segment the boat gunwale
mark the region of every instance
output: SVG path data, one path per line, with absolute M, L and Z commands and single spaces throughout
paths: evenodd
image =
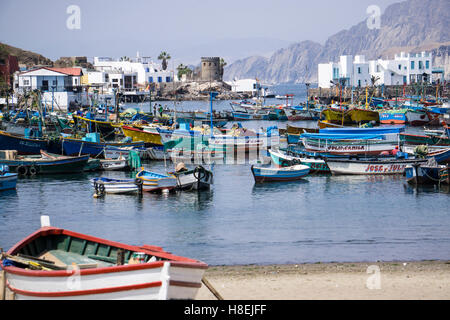
M 30 235 L 20 241 L 7 251 L 7 254 L 13 255 L 25 246 L 38 238 L 53 235 L 63 235 L 77 238 L 134 252 L 144 252 L 150 255 L 165 259 L 159 261 L 128 265 L 101 267 L 100 268 L 75 270 L 56 270 L 52 271 L 28 270 L 13 266 L 4 266 L 2 261 L 0 261 L 0 267 L 8 273 L 33 277 L 68 277 L 72 275 L 77 271 L 80 276 L 87 275 L 122 272 L 158 268 L 163 267 L 164 263 L 168 262 L 174 267 L 207 269 L 208 265 L 201 261 L 181 256 L 177 256 L 156 247 L 151 247 L 147 245 L 141 246 L 134 246 L 95 237 L 79 233 L 64 229 L 53 227 L 42 227 Z

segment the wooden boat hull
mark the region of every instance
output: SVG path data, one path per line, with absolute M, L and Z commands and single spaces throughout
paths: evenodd
M 433 145 L 446 146 L 450 146 L 450 138 L 445 136 L 437 137 L 439 136 L 429 136 L 417 135 L 401 133 L 399 136 L 401 142 L 414 145 Z
M 72 173 L 76 173 L 83 172 L 86 165 L 89 159 L 89 156 L 82 156 L 78 157 L 62 157 L 55 159 L 35 159 L 11 160 L 0 160 L 0 163 L 4 164 L 9 166 L 10 170 L 19 174 L 20 175 L 28 175 L 53 174 Z
M 128 160 L 124 159 L 107 159 L 105 160 L 100 160 L 101 165 L 101 169 L 107 171 L 117 171 L 124 170 L 129 168 L 128 164 Z
M 2 191 L 16 189 L 17 179 L 18 181 L 18 175 L 14 173 L 6 173 L 2 175 L 0 173 L 0 191 Z
M 320 142 L 306 138 L 302 138 L 302 142 L 307 152 L 315 152 L 333 155 L 376 155 L 380 154 L 384 152 L 390 152 L 396 148 L 397 144 L 393 142 L 387 141 L 386 142 L 380 141 L 349 141 L 346 143 L 329 143 L 324 140 Z
M 409 110 L 406 113 L 406 117 L 409 124 L 413 126 L 421 126 L 426 124 L 430 122 L 430 119 L 427 113 L 426 112 Z
M 125 136 L 132 138 L 133 141 L 137 142 L 142 141 L 151 146 L 162 146 L 161 137 L 159 133 L 160 132 L 151 132 L 145 131 L 141 129 L 136 128 L 127 126 L 122 126 L 122 130 Z
M 309 174 L 310 169 L 308 166 L 300 165 L 296 165 L 289 167 L 282 168 L 268 167 L 260 167 L 252 166 L 251 169 L 256 183 L 274 182 L 291 181 L 295 181 L 300 180 Z
M 29 270 L 10 264 L 7 257 L 0 264 L 1 268 L 5 271 L 7 287 L 15 294 L 15 298 L 19 300 L 26 299 L 76 299 L 81 300 L 104 299 L 194 299 L 197 292 L 201 285 L 201 280 L 207 265 L 200 261 L 174 255 L 154 246 L 132 246 L 93 237 L 58 228 L 44 227 L 29 236 L 10 249 L 7 253 L 11 256 L 22 254 L 53 262 L 62 268 L 58 270 Z M 131 262 L 130 257 L 137 252 L 143 254 L 143 261 Z M 119 251 L 123 253 L 124 260 L 129 264 L 117 264 Z M 74 261 L 75 267 L 71 266 Z
M 113 123 L 108 121 L 102 121 L 90 119 L 82 117 L 75 115 L 73 115 L 74 123 L 75 121 L 80 122 L 84 122 L 89 128 L 89 132 L 100 132 L 103 137 L 111 139 L 114 139 L 115 127 Z
M 150 192 L 158 192 L 166 190 L 167 191 L 173 190 L 177 188 L 177 179 L 173 176 L 160 174 L 143 170 L 136 174 L 136 178 L 142 180 L 142 187 L 143 191 Z
M 323 115 L 324 116 L 326 121 L 330 123 L 339 124 L 349 124 L 353 123 L 353 121 L 349 113 L 348 112 L 343 110 L 326 109 L 324 110 L 323 110 L 321 114 L 321 119 Z
M 211 171 L 207 170 L 201 166 L 199 166 L 193 170 L 190 170 L 185 172 L 175 173 L 174 175 L 176 176 L 178 188 L 182 190 L 209 190 L 211 185 L 213 182 L 213 174 Z
M 406 179 L 409 184 L 416 185 L 439 184 L 441 181 L 440 171 L 447 168 L 444 166 L 437 166 L 417 165 L 412 166 L 407 166 L 405 170 Z
M 17 150 L 19 155 L 33 155 L 40 154 L 40 150 L 48 150 L 48 141 L 44 139 L 29 139 L 22 137 L 13 135 L 3 131 L 0 131 L 0 150 Z
M 427 161 L 426 159 L 422 160 L 366 160 L 362 161 L 356 160 L 347 160 L 327 159 L 326 161 L 328 166 L 330 170 L 333 175 L 384 175 L 403 174 L 407 165 L 419 163 L 424 163 Z
M 103 154 L 105 147 L 112 146 L 120 148 L 129 147 L 144 147 L 144 142 L 123 143 L 103 142 L 92 142 L 69 138 L 62 138 L 61 143 L 64 154 L 71 156 L 76 155 L 89 155 L 92 157 L 99 157 Z
M 392 112 L 386 111 L 388 112 L 381 112 L 380 115 L 380 123 L 383 124 L 393 124 L 391 125 L 398 124 L 406 124 L 407 122 L 406 113 L 404 112 Z
M 310 169 L 310 173 L 330 173 L 330 170 L 327 165 L 325 161 L 320 159 L 315 159 L 301 158 L 288 155 L 276 151 L 270 150 L 269 151 L 272 161 L 276 166 L 280 167 L 284 167 L 291 166 L 297 164 L 307 165 Z
M 136 180 L 130 179 L 123 180 L 106 178 L 96 178 L 91 180 L 91 182 L 96 192 L 100 193 L 115 194 L 124 194 L 135 193 L 139 192 L 139 185 Z
M 357 108 L 353 108 L 348 111 L 352 121 L 356 123 L 362 123 L 374 121 L 377 123 L 381 122 L 380 121 L 380 116 L 378 112 L 376 111 L 369 110 Z

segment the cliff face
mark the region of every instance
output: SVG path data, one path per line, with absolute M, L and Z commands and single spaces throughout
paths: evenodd
M 261 58 L 256 61 L 251 57 L 237 62 L 245 61 L 246 68 L 241 68 L 240 64 L 234 63 L 225 68 L 225 79 L 242 78 L 253 78 L 258 74 L 258 78 L 268 83 L 276 83 L 317 81 L 317 64 L 337 60 L 342 55 L 352 55 L 363 54 L 368 59 L 387 58 L 385 54 L 390 53 L 389 58 L 393 59 L 393 54 L 400 51 L 389 50 L 394 48 L 406 51 L 413 50 L 430 44 L 432 50 L 440 47 L 450 40 L 450 2 L 446 0 L 431 0 L 427 1 L 415 0 L 410 0 L 389 6 L 382 15 L 379 29 L 369 29 L 365 20 L 347 30 L 343 30 L 328 38 L 323 46 L 311 41 L 304 41 L 276 52 L 269 59 Z M 441 56 L 435 56 L 434 66 L 438 66 L 442 63 L 449 63 Z
M 0 44 L 0 59 L 3 59 L 9 55 L 16 56 L 19 64 L 23 64 L 29 67 L 37 65 L 44 65 L 53 66 L 53 61 L 39 54 L 24 50 L 1 43 Z

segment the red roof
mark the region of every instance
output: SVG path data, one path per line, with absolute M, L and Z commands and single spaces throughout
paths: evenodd
M 76 76 L 80 76 L 82 75 L 82 71 L 81 68 L 58 68 L 54 67 L 50 68 L 51 67 L 45 67 L 45 69 L 51 70 L 57 72 L 63 73 L 69 75 Z
M 25 71 L 20 74 L 23 74 L 42 69 L 44 69 L 60 73 L 72 76 L 82 76 L 82 69 L 80 68 L 66 68 L 48 67 L 41 67 L 34 69 Z

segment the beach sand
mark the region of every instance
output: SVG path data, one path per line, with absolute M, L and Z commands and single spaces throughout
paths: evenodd
M 446 300 L 450 299 L 450 261 L 423 261 L 421 262 L 387 262 L 365 263 L 329 263 L 259 266 L 255 265 L 239 266 L 210 266 L 204 276 L 225 300 L 370 300 Z M 198 300 L 215 300 L 216 298 L 203 284 L 196 298 Z

